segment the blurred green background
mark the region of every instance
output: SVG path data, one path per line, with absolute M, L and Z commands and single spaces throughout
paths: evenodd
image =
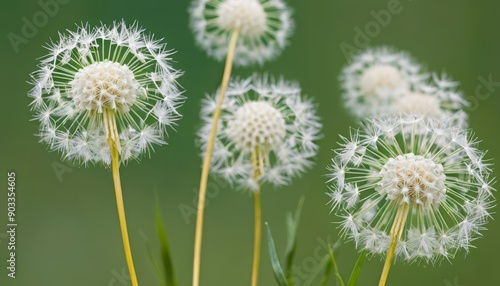
M 184 116 L 175 132 L 170 132 L 169 145 L 157 149 L 152 156 L 121 168 L 125 203 L 133 253 L 141 285 L 160 285 L 147 254 L 141 234 L 149 238 L 154 249 L 159 249 L 154 223 L 154 188 L 158 189 L 163 216 L 169 233 L 177 272 L 182 285 L 190 285 L 195 221 L 194 211 L 201 163 L 194 141 L 199 122 L 200 98 L 218 88 L 223 64 L 208 58 L 204 52 L 196 47 L 188 23 L 188 1 L 156 0 L 131 1 L 127 0 L 59 0 L 59 10 L 21 44 L 16 53 L 7 36 L 10 32 L 21 36 L 24 17 L 30 21 L 43 10 L 37 1 L 2 1 L 1 16 L 1 74 L 2 100 L 0 104 L 2 190 L 0 197 L 0 285 L 46 286 L 129 285 L 123 277 L 125 266 L 110 171 L 100 167 L 75 167 L 61 160 L 59 154 L 47 152 L 46 146 L 36 142 L 37 125 L 28 107 L 29 74 L 36 69 L 37 58 L 46 53 L 42 46 L 50 39 L 56 39 L 58 31 L 75 28 L 75 23 L 88 22 L 94 25 L 122 19 L 138 22 L 177 50 L 175 67 L 186 72 L 179 81 L 186 90 L 187 101 L 180 111 Z M 296 264 L 301 267 L 300 285 L 314 277 L 311 270 L 317 263 L 315 251 L 324 254 L 323 241 L 337 241 L 338 231 L 332 222 L 336 220 L 327 203 L 325 173 L 339 134 L 348 134 L 349 126 L 356 124 L 342 107 L 337 76 L 347 61 L 339 47 L 342 42 L 355 46 L 356 27 L 362 30 L 374 19 L 373 13 L 387 8 L 389 0 L 373 1 L 287 0 L 293 10 L 297 27 L 290 44 L 278 59 L 261 67 L 233 70 L 236 75 L 248 75 L 255 71 L 266 72 L 299 81 L 305 94 L 315 98 L 325 127 L 316 166 L 288 188 L 275 189 L 263 186 L 263 218 L 271 224 L 280 255 L 285 250 L 285 212 L 294 210 L 300 197 L 306 197 L 300 229 Z M 500 86 L 484 86 L 481 78 L 500 82 L 500 34 L 499 1 L 434 0 L 420 1 L 400 1 L 401 12 L 393 15 L 389 23 L 365 39 L 371 45 L 389 45 L 408 51 L 434 71 L 446 71 L 461 84 L 461 88 L 477 108 L 470 112 L 470 124 L 481 141 L 481 148 L 490 150 L 488 158 L 499 158 Z M 212 180 L 206 212 L 202 262 L 202 285 L 246 285 L 250 283 L 253 230 L 253 202 L 249 194 L 238 192 Z M 397 264 L 391 271 L 389 285 L 498 285 L 500 223 L 496 220 L 489 223 L 488 230 L 466 257 L 462 252 L 450 263 L 446 261 L 434 266 Z M 6 278 L 6 183 L 8 170 L 16 170 L 18 188 L 17 279 Z M 341 273 L 347 278 L 357 257 L 353 244 L 347 242 L 336 252 Z M 373 258 L 365 264 L 359 285 L 376 285 L 382 266 L 380 258 Z M 265 243 L 263 245 L 260 285 L 275 285 Z M 59 178 L 54 169 L 64 172 Z M 482 97 L 488 91 L 489 97 Z

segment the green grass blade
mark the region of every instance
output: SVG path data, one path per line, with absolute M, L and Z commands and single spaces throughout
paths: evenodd
M 338 269 L 338 266 L 335 258 L 334 256 L 333 249 L 329 244 L 329 253 L 330 259 L 332 262 L 335 273 L 336 278 L 337 276 L 338 282 L 339 282 L 341 286 L 345 286 L 345 284 L 340 273 Z
M 327 262 L 325 268 L 325 273 L 322 280 L 321 284 L 322 286 L 326 286 L 327 285 L 331 275 L 333 269 L 334 271 L 334 275 L 338 278 L 338 282 L 341 286 L 345 286 L 345 284 L 339 272 L 335 257 L 334 256 L 332 246 L 328 245 L 329 254 L 327 256 Z
M 294 257 L 295 257 L 297 241 L 297 232 L 300 220 L 301 213 L 304 201 L 304 197 L 302 197 L 299 202 L 294 216 L 290 213 L 287 214 L 287 244 L 285 252 L 285 268 L 286 278 L 290 286 L 293 286 L 293 275 L 292 270 Z
M 156 204 L 156 225 L 157 231 L 159 238 L 161 250 L 161 254 L 166 280 L 166 286 L 176 286 L 178 285 L 174 270 L 172 257 L 169 243 L 166 230 L 165 230 L 161 216 L 158 196 L 155 192 L 156 201 L 155 206 Z
M 347 286 L 356 286 L 362 267 L 366 256 L 366 251 L 362 251 L 354 267 L 348 282 Z
M 149 240 L 147 235 L 141 230 L 140 229 L 139 233 L 146 247 L 148 255 L 153 266 L 161 282 L 162 286 L 167 286 L 167 283 L 155 259 L 154 258 L 150 241 Z
M 321 282 L 321 286 L 327 286 L 328 282 L 330 278 L 333 266 L 334 260 L 333 260 L 331 255 L 327 255 L 327 262 L 326 262 L 324 275 Z
M 275 245 L 270 228 L 267 222 L 264 224 L 266 225 L 268 240 L 268 245 L 271 262 L 273 270 L 274 276 L 279 286 L 289 286 L 287 282 L 281 266 L 278 257 L 276 250 Z

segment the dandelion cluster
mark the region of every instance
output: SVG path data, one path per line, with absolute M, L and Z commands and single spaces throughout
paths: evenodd
M 494 202 L 492 194 L 494 179 L 490 179 L 490 166 L 484 159 L 485 152 L 479 150 L 476 139 L 466 132 L 440 120 L 423 116 L 403 115 L 397 116 L 380 117 L 367 121 L 360 130 L 353 131 L 349 138 L 342 137 L 341 147 L 335 150 L 336 155 L 333 159 L 330 168 L 330 195 L 333 208 L 342 219 L 340 224 L 342 234 L 355 242 L 357 248 L 366 250 L 373 254 L 386 254 L 391 243 L 390 233 L 398 208 L 406 204 L 409 208 L 405 226 L 396 248 L 396 258 L 406 261 L 424 260 L 428 262 L 434 262 L 442 258 L 451 259 L 459 249 L 468 250 L 474 240 L 479 237 L 490 215 Z M 426 130 L 417 133 L 411 130 Z
M 36 113 L 35 117 L 40 123 L 39 135 L 42 142 L 47 143 L 50 149 L 60 151 L 65 158 L 87 163 L 87 162 L 110 164 L 111 157 L 109 144 L 107 139 L 115 133 L 118 138 L 112 138 L 119 143 L 120 156 L 122 161 L 138 157 L 149 150 L 153 144 L 164 144 L 164 136 L 168 127 L 181 117 L 177 110 L 183 101 L 183 97 L 176 82 L 181 73 L 170 66 L 170 56 L 174 53 L 158 40 L 147 34 L 136 24 L 128 26 L 123 22 L 116 22 L 110 26 L 103 25 L 94 29 L 84 24 L 75 31 L 60 35 L 59 41 L 51 43 L 48 47 L 49 54 L 41 59 L 38 69 L 32 76 L 33 87 L 29 94 L 33 99 L 31 106 Z M 110 126 L 111 121 L 117 126 Z
M 256 63 L 261 64 L 277 56 L 286 45 L 287 41 L 293 30 L 293 24 L 290 10 L 282 0 L 194 0 L 190 9 L 191 21 L 191 26 L 198 44 L 212 57 L 218 60 L 224 59 L 228 50 L 228 43 L 232 32 L 239 31 L 240 38 L 236 47 L 234 61 L 235 65 L 246 66 Z
M 396 115 L 401 113 L 422 115 L 429 117 L 451 120 L 458 126 L 467 128 L 467 115 L 462 110 L 467 104 L 462 95 L 457 89 L 458 83 L 453 81 L 445 74 L 440 75 L 434 74 L 430 77 L 417 62 L 404 52 L 398 52 L 385 47 L 367 50 L 355 56 L 351 64 L 345 67 L 340 78 L 344 101 L 347 109 L 360 120 L 382 115 Z
M 293 176 L 301 173 L 312 164 L 311 159 L 317 154 L 317 146 L 314 141 L 318 139 L 321 126 L 315 113 L 315 108 L 311 101 L 302 97 L 300 89 L 296 83 L 282 80 L 275 80 L 266 76 L 255 75 L 246 79 L 235 79 L 230 84 L 223 102 L 220 121 L 215 141 L 211 170 L 216 174 L 245 189 L 255 190 L 257 183 L 253 176 L 252 163 L 252 156 L 257 156 L 262 160 L 263 168 L 258 179 L 278 186 L 287 184 Z M 216 96 L 209 96 L 204 100 L 201 114 L 203 125 L 198 134 L 202 150 L 206 150 L 209 132 L 212 125 L 212 117 L 216 104 Z

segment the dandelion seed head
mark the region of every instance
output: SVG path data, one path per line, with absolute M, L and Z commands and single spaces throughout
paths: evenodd
M 467 128 L 467 114 L 462 110 L 468 105 L 461 92 L 457 90 L 459 84 L 451 79 L 447 74 L 443 73 L 439 75 L 435 73 L 431 75 L 425 72 L 417 62 L 404 52 L 400 52 L 384 47 L 371 48 L 356 55 L 350 64 L 344 68 L 340 78 L 345 106 L 352 114 L 360 120 L 377 116 L 408 114 L 436 118 L 440 120 L 448 120 L 458 127 L 463 129 Z
M 267 75 L 255 75 L 248 78 L 242 79 L 233 79 L 230 83 L 223 101 L 211 163 L 211 171 L 241 189 L 254 190 L 258 185 L 253 171 L 252 160 L 257 153 L 259 157 L 261 170 L 258 180 L 278 186 L 288 185 L 292 178 L 303 173 L 310 167 L 318 149 L 316 142 L 320 135 L 321 126 L 314 106 L 310 100 L 304 98 L 301 90 L 296 83 L 273 78 Z M 203 125 L 198 133 L 199 141 L 203 155 L 206 150 L 209 139 L 208 135 L 213 123 L 213 114 L 218 92 L 213 96 L 209 96 L 204 100 L 201 113 Z
M 443 172 L 443 166 L 440 164 L 436 164 L 433 160 L 429 159 L 409 153 L 410 154 L 399 155 L 395 158 L 389 158 L 380 171 L 381 178 L 379 191 L 385 192 L 389 200 L 394 201 L 398 204 L 406 203 L 413 206 L 431 207 L 437 207 L 441 202 L 445 200 L 446 188 L 444 184 L 446 177 Z
M 439 117 L 441 114 L 440 103 L 439 99 L 428 94 L 416 92 L 408 92 L 394 103 L 394 113 L 420 114 L 432 117 Z
M 427 74 L 423 73 L 420 65 L 406 53 L 396 51 L 386 47 L 380 47 L 378 48 L 370 48 L 354 56 L 350 64 L 344 68 L 340 77 L 340 81 L 343 92 L 342 96 L 346 107 L 354 116 L 361 120 L 368 117 L 385 114 L 392 112 L 392 104 L 427 78 Z
M 262 5 L 258 0 L 226 0 L 221 3 L 217 10 L 217 24 L 222 28 L 229 31 L 239 30 L 242 36 L 253 38 L 260 36 L 266 31 L 266 14 Z
M 47 144 L 50 150 L 61 152 L 65 159 L 85 163 L 102 163 L 109 166 L 111 159 L 108 137 L 108 119 L 103 118 L 109 113 L 116 121 L 116 140 L 121 150 L 120 159 L 124 162 L 150 152 L 154 145 L 165 144 L 164 137 L 167 127 L 171 126 L 181 117 L 177 109 L 183 103 L 184 99 L 176 80 L 182 73 L 174 69 L 169 62 L 172 51 L 166 49 L 166 45 L 155 39 L 135 23 L 130 26 L 122 21 L 90 28 L 88 24 L 83 24 L 74 31 L 59 35 L 59 41 L 51 43 L 48 47 L 48 54 L 41 59 L 37 70 L 32 75 L 32 89 L 28 95 L 33 98 L 31 107 L 35 113 L 34 119 L 40 122 L 39 134 L 40 141 Z
M 265 101 L 251 101 L 244 104 L 236 110 L 233 118 L 228 121 L 227 128 L 228 137 L 235 143 L 236 147 L 240 150 L 252 151 L 259 147 L 268 150 L 276 150 L 281 146 L 286 135 L 286 128 L 285 121 L 281 113 L 269 103 Z
M 334 213 L 343 219 L 339 222 L 342 235 L 355 242 L 356 246 L 373 254 L 385 255 L 389 247 L 391 231 L 397 212 L 401 205 L 408 205 L 408 213 L 396 251 L 396 258 L 409 262 L 422 260 L 431 263 L 444 259 L 450 260 L 460 249 L 468 251 L 473 241 L 480 237 L 490 216 L 495 200 L 493 196 L 494 190 L 491 186 L 495 179 L 490 178 L 491 170 L 484 161 L 484 152 L 478 148 L 478 140 L 459 128 L 450 119 L 410 115 L 379 116 L 364 123 L 361 129 L 352 131 L 349 137 L 341 137 L 341 141 L 329 168 L 329 197 Z
M 117 109 L 125 113 L 134 104 L 139 91 L 140 84 L 137 81 L 134 75 L 127 66 L 114 62 L 105 61 L 93 63 L 81 69 L 75 74 L 74 78 L 70 83 L 71 88 L 68 96 L 73 98 L 76 109 L 83 111 L 97 110 L 102 113 L 102 108 Z
M 370 67 L 365 70 L 361 76 L 360 83 L 361 91 L 368 96 L 376 96 L 376 94 L 382 90 L 395 90 L 400 88 L 404 83 L 401 74 L 399 70 L 393 66 L 386 64 L 378 64 Z
M 235 50 L 234 64 L 238 66 L 247 66 L 255 64 L 262 64 L 278 56 L 286 45 L 294 27 L 290 10 L 282 0 L 194 0 L 189 10 L 191 18 L 191 27 L 194 33 L 197 44 L 207 52 L 209 56 L 221 61 L 226 57 L 232 32 L 238 31 L 238 39 Z

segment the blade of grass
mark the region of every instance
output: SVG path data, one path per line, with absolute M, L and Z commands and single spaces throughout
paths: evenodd
M 328 245 L 329 254 L 327 256 L 328 260 L 326 264 L 325 271 L 325 273 L 323 277 L 321 285 L 326 286 L 327 285 L 331 275 L 332 271 L 333 270 L 334 270 L 334 274 L 337 278 L 341 286 L 345 286 L 345 284 L 339 272 L 337 263 L 336 262 L 331 245 Z
M 279 286 L 289 286 L 286 279 L 279 261 L 271 231 L 269 226 L 267 222 L 264 224 L 266 225 L 268 240 L 268 245 L 271 262 L 273 270 L 274 276 Z
M 333 249 L 329 244 L 329 252 L 330 258 L 332 261 L 335 273 L 335 275 L 337 278 L 341 286 L 345 286 L 345 284 L 342 278 L 338 269 L 338 266 L 335 258 L 334 256 Z
M 366 252 L 364 250 L 360 255 L 354 267 L 348 282 L 347 286 L 356 286 L 362 267 L 366 256 Z
M 322 279 L 321 286 L 327 286 L 328 282 L 330 278 L 333 267 L 334 261 L 332 258 L 334 258 L 330 255 L 326 255 L 328 256 L 324 259 L 328 259 L 327 260 L 325 267 L 325 271 L 324 275 Z M 331 249 L 329 245 L 329 247 L 329 252 Z
M 148 255 L 153 266 L 161 282 L 162 286 L 168 286 L 164 276 L 159 267 L 153 255 L 151 244 L 146 234 L 141 230 L 140 229 L 139 233 L 146 247 Z
M 319 274 L 325 265 L 328 263 L 329 257 L 327 254 L 320 262 L 318 265 L 309 276 L 307 280 L 302 284 L 299 285 L 307 286 L 311 286 L 315 279 Z
M 297 240 L 297 232 L 300 220 L 301 213 L 304 201 L 304 197 L 300 199 L 294 217 L 291 213 L 287 213 L 287 244 L 285 252 L 285 268 L 286 278 L 289 285 L 293 286 L 293 272 L 292 274 L 293 261 L 295 257 Z
M 158 195 L 155 191 L 156 226 L 159 238 L 161 250 L 161 255 L 165 273 L 166 281 L 166 286 L 177 286 L 178 284 L 175 275 L 170 247 L 166 231 L 163 225 L 163 222 L 161 216 Z

